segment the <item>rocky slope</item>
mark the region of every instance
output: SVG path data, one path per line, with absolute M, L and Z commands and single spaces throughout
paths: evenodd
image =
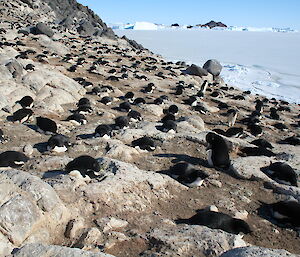
M 300 153 L 299 146 L 277 143 L 282 139 L 299 133 L 299 106 L 273 100 L 266 101 L 260 124 L 263 129 L 262 137 L 271 142 L 275 156 L 244 156 L 240 150 L 256 138 L 242 122 L 254 109 L 254 101 L 263 97 L 242 92 L 232 85 L 226 85 L 218 75 L 221 70 L 216 61 L 202 68 L 194 66 L 188 67 L 183 63 L 171 63 L 125 39 L 112 36 L 104 23 L 89 10 L 73 1 L 1 1 L 0 55 L 1 125 L 4 134 L 1 140 L 1 152 L 12 150 L 23 152 L 31 159 L 19 168 L 1 167 L 0 175 L 0 256 L 7 256 L 297 256 L 300 252 L 299 238 L 296 230 L 284 227 L 275 221 L 265 209 L 261 210 L 262 203 L 273 203 L 280 199 L 293 198 L 300 201 L 300 191 L 298 187 L 279 184 L 264 174 L 260 169 L 276 161 L 285 161 L 298 172 L 300 167 Z M 226 113 L 229 107 L 239 108 L 236 126 L 244 128 L 243 138 L 227 137 L 234 174 L 213 169 L 207 164 L 206 143 L 205 137 L 211 129 L 228 129 Z M 16 102 L 26 95 L 34 97 L 33 118 L 41 116 L 50 118 L 58 124 L 58 132 L 69 137 L 71 145 L 65 153 L 55 153 L 47 151 L 47 142 L 50 136 L 37 131 L 35 118 L 23 123 L 11 122 L 12 114 L 22 107 Z M 176 220 L 192 217 L 197 210 L 214 205 L 221 211 L 246 220 L 254 232 L 243 237 L 220 230 L 198 225 L 177 224 Z M 99 124 L 113 124 L 116 117 L 128 115 L 119 108 L 127 92 L 133 92 L 135 98 L 143 97 L 146 104 L 132 104 L 132 109 L 139 111 L 143 119 L 138 122 L 130 122 L 128 128 L 114 130 L 110 139 L 93 136 L 95 129 Z M 169 176 L 166 171 L 178 161 L 187 161 L 208 175 L 201 187 L 188 187 Z M 87 154 L 96 158 L 100 166 L 100 174 L 89 180 L 67 174 L 64 169 L 73 158 Z M 81 97 L 87 97 L 91 102 L 92 112 L 87 115 L 87 124 L 78 126 L 66 120 Z M 176 133 L 166 133 L 160 130 L 164 110 L 174 104 L 179 107 Z M 152 153 L 132 146 L 132 141 L 143 136 L 150 136 L 156 141 L 156 148 Z M 185 104 L 185 100 L 199 91 L 205 80 L 210 83 L 204 98 L 198 98 L 198 108 Z M 278 122 L 270 118 L 269 109 L 283 107 L 280 112 L 280 120 L 288 129 L 280 130 L 273 126 Z M 150 82 L 157 86 L 152 93 L 145 94 L 144 89 Z M 106 105 L 100 101 L 106 96 L 112 97 L 112 105 Z M 86 22 L 93 26 L 84 26 L 91 36 L 87 36 L 80 28 Z M 161 105 L 155 104 L 155 100 L 162 95 L 166 96 Z M 74 15 L 70 20 L 65 20 L 71 9 Z M 177 92 L 179 84 L 183 86 L 183 93 Z

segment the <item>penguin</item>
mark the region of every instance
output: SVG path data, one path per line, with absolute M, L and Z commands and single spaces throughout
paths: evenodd
M 239 127 L 231 127 L 225 132 L 225 136 L 228 137 L 235 137 L 237 138 L 242 136 L 243 134 L 243 128 Z
M 220 136 L 214 133 L 210 132 L 206 135 L 206 141 L 208 144 L 207 152 L 208 154 L 208 164 L 213 167 L 220 169 L 228 170 L 231 164 L 229 156 L 229 151 L 228 146 L 224 139 Z
M 75 72 L 77 69 L 77 65 L 73 65 L 71 66 L 67 69 L 69 72 Z
M 4 134 L 2 129 L 0 129 L 0 143 L 3 143 L 5 141 Z
M 15 103 L 19 103 L 22 107 L 23 108 L 32 108 L 33 106 L 33 98 L 30 96 L 25 96 L 20 100 Z
M 34 71 L 35 70 L 35 66 L 32 64 L 28 64 L 25 66 L 25 70 L 28 71 Z
M 272 163 L 267 169 L 266 172 L 268 176 L 279 183 L 284 184 L 285 184 L 297 187 L 298 186 L 297 181 L 298 177 L 296 173 L 293 168 L 286 163 L 280 162 L 274 162 L 276 163 Z
M 249 124 L 248 126 L 248 130 L 249 129 L 251 134 L 256 137 L 262 135 L 263 131 L 262 129 L 259 125 L 253 124 Z
M 20 152 L 14 151 L 5 151 L 7 152 L 2 152 L 0 155 L 0 167 L 9 167 L 16 168 L 21 166 L 26 163 L 29 159 L 26 155 Z
M 274 126 L 274 127 L 282 131 L 284 131 L 288 130 L 288 128 L 285 124 L 281 123 L 276 123 L 272 125 Z
M 161 120 L 162 123 L 166 122 L 168 120 L 175 121 L 176 119 L 174 114 L 169 113 L 165 115 Z
M 153 93 L 154 89 L 155 89 L 155 87 L 154 83 L 150 83 L 144 88 L 144 92 L 147 93 Z
M 177 95 L 182 95 L 184 90 L 184 86 L 179 85 L 179 86 L 176 87 L 176 90 L 174 94 Z
M 256 111 L 260 113 L 264 112 L 263 111 L 263 102 L 260 100 L 256 100 L 255 103 L 256 103 L 255 108 Z
M 137 111 L 133 110 L 131 110 L 128 114 L 127 116 L 130 118 L 130 121 L 135 122 L 141 121 L 142 119 L 141 113 Z
M 236 122 L 237 114 L 237 110 L 233 109 L 229 109 L 227 112 L 228 122 L 228 126 L 230 127 L 234 126 L 235 122 Z
M 78 107 L 83 105 L 84 106 L 90 106 L 91 104 L 89 99 L 84 97 L 85 98 L 82 98 L 78 101 L 77 106 Z
M 206 80 L 205 79 L 200 88 L 200 92 L 199 90 L 198 95 L 203 97 L 205 95 L 208 85 L 208 81 Z
M 174 115 L 178 114 L 179 110 L 178 106 L 176 105 L 172 105 L 168 108 L 167 112 Z
M 42 117 L 38 117 L 37 116 L 36 121 L 37 130 L 42 133 L 49 134 L 56 134 L 57 130 L 57 126 L 56 122 L 50 119 Z
M 176 133 L 177 125 L 175 121 L 171 120 L 167 120 L 163 123 L 162 127 L 162 131 L 168 133 L 174 134 Z
M 97 86 L 95 87 L 93 87 L 91 91 L 86 94 L 96 95 L 99 96 L 102 92 L 101 93 L 101 88 Z
M 53 152 L 59 153 L 66 152 L 68 147 L 70 146 L 69 138 L 66 136 L 59 134 L 58 134 L 50 137 L 47 143 L 47 150 Z
M 82 176 L 84 177 L 89 176 L 87 177 L 93 178 L 97 177 L 97 174 L 100 170 L 100 166 L 97 160 L 92 157 L 87 155 L 82 155 L 84 156 L 80 156 L 74 159 L 66 165 L 65 170 L 65 171 L 71 175 L 73 174 L 71 172 L 75 170 L 79 171 Z
M 154 140 L 151 138 L 147 136 L 144 136 L 144 137 L 137 139 L 133 141 L 132 142 L 132 146 L 134 147 L 138 147 L 143 150 L 152 151 L 154 151 L 156 149 L 156 145 Z
M 259 147 L 271 149 L 275 148 L 270 144 L 272 143 L 270 143 L 264 139 L 257 139 L 253 141 L 250 143 Z
M 243 220 L 234 218 L 224 213 L 212 211 L 205 209 L 201 210 L 199 210 L 198 213 L 191 217 L 187 219 L 182 219 L 176 220 L 177 225 L 178 224 L 184 224 L 199 225 L 206 226 L 212 229 L 220 229 L 226 232 L 234 234 L 241 234 L 239 233 L 248 234 L 252 232 L 252 231 L 249 225 Z
M 115 76 L 109 76 L 106 80 L 117 82 L 119 81 L 119 78 Z
M 283 144 L 289 144 L 295 146 L 296 146 L 300 145 L 300 137 L 298 136 L 290 136 L 292 137 L 288 137 L 278 142 L 278 143 Z
M 296 201 L 288 200 L 290 201 L 280 201 L 276 203 L 270 204 L 269 206 L 271 210 L 272 215 L 276 220 L 285 225 L 289 227 L 296 228 L 300 228 L 300 218 L 299 220 L 300 214 L 300 204 Z
M 124 112 L 129 112 L 131 109 L 131 104 L 128 102 L 123 102 L 119 104 L 119 111 Z
M 220 129 L 213 129 L 213 133 L 214 132 L 218 134 L 223 136 L 227 136 L 226 132 L 224 130 Z
M 117 129 L 124 129 L 128 127 L 129 125 L 129 118 L 126 116 L 120 116 L 116 118 L 115 121 L 115 125 Z
M 102 103 L 106 105 L 110 105 L 112 103 L 113 99 L 112 97 L 107 96 L 103 97 L 100 101 Z
M 106 139 L 109 139 L 111 135 L 112 130 L 111 126 L 104 124 L 100 124 L 102 125 L 98 125 L 95 130 L 94 136 L 97 137 L 102 137 Z
M 136 98 L 133 103 L 135 105 L 146 104 L 146 102 L 144 98 L 138 97 L 140 98 Z
M 127 92 L 124 97 L 124 99 L 131 103 L 133 103 L 134 99 L 134 93 L 130 91 L 131 92 Z
M 69 121 L 76 125 L 84 125 L 88 122 L 87 121 L 86 117 L 82 114 L 78 113 L 75 113 L 73 114 L 68 117 L 67 117 L 66 121 Z
M 205 179 L 209 177 L 207 174 L 200 170 L 197 170 L 192 164 L 185 162 L 179 162 L 170 168 L 169 173 L 170 171 L 170 176 L 182 183 L 190 187 L 197 187 L 202 185 Z
M 193 107 L 197 105 L 198 104 L 198 100 L 196 96 L 190 96 L 188 99 L 184 100 L 184 103 L 189 105 Z
M 245 147 L 241 149 L 241 153 L 242 151 L 243 155 L 250 156 L 265 156 L 269 157 L 276 156 L 276 154 L 269 150 L 263 147 Z
M 72 112 L 77 113 L 84 115 L 91 114 L 93 111 L 92 107 L 89 105 L 79 105 L 77 109 L 74 111 Z
M 277 109 L 273 107 L 271 108 L 270 109 L 270 115 L 271 119 L 278 120 L 280 119 L 280 117 L 278 113 L 277 114 Z
M 29 109 L 21 109 L 16 111 L 15 111 L 12 116 L 12 120 L 15 122 L 17 121 L 21 123 L 23 123 L 29 120 L 32 115 L 33 115 L 33 111 Z
M 160 97 L 159 97 L 154 100 L 154 104 L 159 105 L 163 104 L 164 100 Z

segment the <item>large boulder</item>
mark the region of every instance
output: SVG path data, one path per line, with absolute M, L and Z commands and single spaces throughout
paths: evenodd
M 214 76 L 219 76 L 222 70 L 222 66 L 217 60 L 213 59 L 212 60 L 208 60 L 203 66 L 203 69 L 207 70 L 210 73 Z
M 33 33 L 36 34 L 44 34 L 48 36 L 49 37 L 53 37 L 54 33 L 52 29 L 50 28 L 45 24 L 41 22 L 37 24 L 33 29 Z
M 299 257 L 300 255 L 292 254 L 284 250 L 280 249 L 271 249 L 260 247 L 255 246 L 252 246 L 248 247 L 244 247 L 238 248 L 228 251 L 220 256 L 221 257 Z
M 185 73 L 189 75 L 193 75 L 203 77 L 201 76 L 206 76 L 208 75 L 208 71 L 205 69 L 198 66 L 194 64 L 191 65 L 191 66 L 186 69 Z

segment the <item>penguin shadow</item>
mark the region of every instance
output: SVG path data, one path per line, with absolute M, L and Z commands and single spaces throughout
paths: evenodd
M 165 153 L 167 154 L 155 154 L 154 157 L 167 158 L 176 158 L 171 161 L 171 162 L 175 164 L 182 161 L 195 165 L 200 165 L 209 168 L 207 161 L 201 158 L 193 157 L 188 155 L 182 154 L 171 154 Z
M 94 133 L 90 133 L 88 134 L 84 134 L 76 135 L 76 138 L 79 139 L 84 139 L 82 140 L 87 139 L 91 139 L 95 138 L 95 134 Z
M 33 148 L 37 149 L 40 153 L 44 153 L 48 151 L 47 149 L 48 143 L 46 142 L 43 142 L 39 143 L 35 143 L 37 144 L 33 145 Z
M 13 115 L 10 115 L 6 117 L 6 120 L 10 122 L 14 122 L 14 120 Z
M 42 179 L 48 179 L 56 177 L 60 175 L 66 175 L 67 173 L 65 171 L 61 170 L 52 170 L 44 172 L 43 177 L 42 175 Z
M 32 130 L 36 132 L 40 132 L 38 130 L 38 128 L 36 125 L 30 124 L 26 124 L 25 122 L 24 126 L 25 125 Z

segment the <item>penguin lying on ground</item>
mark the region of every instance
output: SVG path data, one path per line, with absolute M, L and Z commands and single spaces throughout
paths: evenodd
M 67 147 L 71 146 L 70 145 L 69 139 L 68 137 L 63 135 L 58 134 L 56 135 L 51 136 L 49 140 L 48 141 L 47 150 L 50 151 L 59 153 L 67 151 Z
M 264 169 L 266 174 L 274 180 L 278 182 L 278 183 L 290 185 L 298 187 L 297 181 L 298 177 L 296 173 L 293 168 L 286 163 L 280 162 L 276 162 L 271 164 L 270 165 L 270 166 L 265 169 Z
M 21 166 L 30 159 L 24 154 L 20 152 L 14 151 L 5 151 L 7 152 L 2 152 L 0 155 L 0 167 L 9 167 L 16 168 Z
M 206 226 L 212 229 L 220 229 L 226 232 L 234 234 L 240 234 L 238 233 L 248 234 L 252 232 L 249 225 L 243 220 L 234 218 L 227 214 L 208 210 L 204 209 L 205 210 L 201 210 L 196 214 L 190 218 L 186 219 L 180 219 L 175 222 L 178 224 L 184 224 L 199 225 Z
M 147 136 L 144 136 L 144 137 L 137 139 L 133 141 L 132 140 L 132 145 L 133 147 L 137 147 L 137 145 L 140 149 L 150 151 L 154 151 L 156 149 L 156 145 L 154 140 L 151 138 Z
M 56 122 L 48 118 L 42 117 L 37 117 L 36 120 L 37 130 L 42 133 L 49 134 L 53 134 L 57 133 L 57 126 Z

